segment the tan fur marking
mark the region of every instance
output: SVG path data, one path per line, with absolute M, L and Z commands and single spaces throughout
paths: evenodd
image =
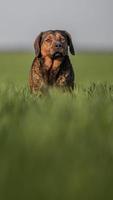
M 59 66 L 60 68 L 61 62 L 62 64 L 62 59 L 58 59 L 54 60 L 52 67 L 52 69 L 56 70 Z
M 51 68 L 52 64 L 52 59 L 51 58 L 47 56 L 47 57 L 44 58 L 44 65 L 46 70 L 49 70 Z

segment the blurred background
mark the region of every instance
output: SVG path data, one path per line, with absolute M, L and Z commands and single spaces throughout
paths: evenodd
M 71 1 L 59 0 L 56 1 L 52 0 L 45 0 L 47 1 L 41 0 L 9 0 L 11 1 L 4 0 L 0 0 L 0 51 L 17 50 L 32 50 L 33 46 L 33 42 L 37 34 L 38 34 L 42 31 L 50 29 L 64 29 L 68 31 L 72 34 L 73 40 L 75 44 L 76 51 L 89 51 L 93 50 L 102 51 L 113 51 L 113 26 L 112 22 L 113 16 L 113 0 L 69 0 Z

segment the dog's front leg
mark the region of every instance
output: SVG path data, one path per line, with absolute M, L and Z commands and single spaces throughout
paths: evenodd
M 43 78 L 41 70 L 40 63 L 38 59 L 39 58 L 35 58 L 34 60 L 30 71 L 29 82 L 30 89 L 32 93 L 36 93 L 40 91 L 43 91 L 45 87 L 45 83 Z
M 73 90 L 74 88 L 74 75 L 73 71 L 69 72 L 71 71 L 67 71 L 62 74 L 60 74 L 56 82 L 56 86 L 64 89 L 64 90 L 68 89 L 69 90 Z

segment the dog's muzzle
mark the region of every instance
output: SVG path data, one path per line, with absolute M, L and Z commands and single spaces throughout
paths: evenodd
M 55 52 L 52 57 L 54 59 L 60 58 L 64 56 L 63 55 L 61 52 Z
M 62 47 L 62 43 L 58 41 L 57 41 L 55 45 L 55 46 L 57 49 L 61 49 Z
M 62 43 L 58 41 L 55 43 L 55 48 L 56 50 L 54 54 L 53 55 L 54 60 L 55 59 L 58 58 L 63 57 L 63 54 L 61 52 L 62 47 Z

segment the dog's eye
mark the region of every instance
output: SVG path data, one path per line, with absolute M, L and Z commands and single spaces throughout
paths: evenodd
M 64 37 L 63 39 L 62 37 L 61 42 L 64 43 L 65 41 Z
M 49 43 L 52 41 L 50 40 L 52 39 L 48 38 L 44 40 Z

